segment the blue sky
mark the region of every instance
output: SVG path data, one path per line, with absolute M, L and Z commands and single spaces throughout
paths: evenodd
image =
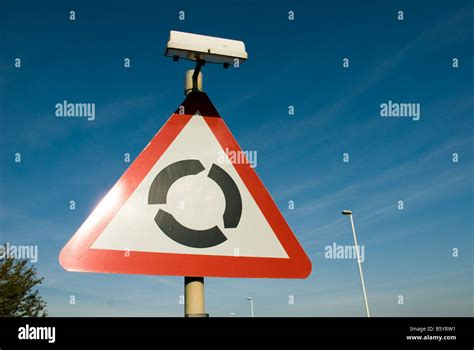
M 246 297 L 253 296 L 257 316 L 364 316 L 364 310 L 356 260 L 326 260 L 324 253 L 327 244 L 353 245 L 349 221 L 340 214 L 341 209 L 352 208 L 360 245 L 365 245 L 364 271 L 371 312 L 374 316 L 473 316 L 473 288 L 473 103 L 474 7 L 470 1 L 317 1 L 260 1 L 197 2 L 139 1 L 101 5 L 94 1 L 5 3 L 0 12 L 0 239 L 13 244 L 33 244 L 39 247 L 38 273 L 46 278 L 40 289 L 52 316 L 181 316 L 184 308 L 177 302 L 183 291 L 183 277 L 174 277 L 69 273 L 58 265 L 58 252 L 129 165 L 122 160 L 127 151 L 135 158 L 183 99 L 183 73 L 193 65 L 188 62 L 176 63 L 162 55 L 171 29 L 244 40 L 250 57 L 238 70 L 209 65 L 204 68 L 204 88 L 244 150 L 258 150 L 257 171 L 311 259 L 314 273 L 306 280 L 206 279 L 206 311 L 215 316 L 249 316 L 250 310 Z M 96 103 L 96 120 L 55 118 L 55 104 L 63 101 Z M 421 119 L 379 117 L 379 105 L 388 101 L 421 103 Z M 123 58 L 131 57 L 131 69 L 123 68 Z M 76 22 L 69 21 L 69 10 L 76 10 Z M 350 58 L 350 68 L 342 68 L 342 58 Z M 185 10 L 186 21 L 178 21 L 179 10 Z M 13 162 L 17 151 L 22 154 L 22 163 Z M 397 21 L 398 10 L 404 10 L 404 21 Z M 69 210 L 69 200 L 76 200 L 77 209 Z M 452 68 L 452 58 L 459 58 L 459 68 Z M 288 105 L 295 106 L 295 116 L 288 115 Z M 452 163 L 452 153 L 459 153 L 459 163 Z M 295 21 L 288 21 L 289 10 L 295 11 Z M 13 66 L 16 57 L 21 58 L 21 69 Z M 397 201 L 404 200 L 404 210 L 397 209 Z M 459 257 L 452 257 L 452 248 L 459 248 Z M 351 161 L 344 163 L 341 156 L 347 152 Z M 287 209 L 290 200 L 295 201 L 295 210 Z M 403 294 L 404 304 L 398 304 L 398 296 Z M 295 304 L 287 303 L 290 295 L 294 296 Z M 68 303 L 72 294 L 77 304 Z

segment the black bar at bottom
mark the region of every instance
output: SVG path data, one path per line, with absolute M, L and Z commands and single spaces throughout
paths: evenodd
M 249 336 L 264 336 L 272 338 L 283 336 L 311 337 L 321 340 L 322 344 L 353 344 L 355 340 L 358 344 L 391 345 L 399 345 L 416 348 L 423 347 L 435 348 L 439 347 L 454 349 L 462 345 L 472 349 L 474 344 L 472 318 L 309 318 L 249 318 L 229 317 L 225 318 L 211 317 L 183 318 L 0 318 L 0 350 L 34 347 L 40 345 L 63 348 L 69 345 L 89 345 L 99 341 L 121 344 L 133 344 L 135 349 L 137 344 L 154 342 L 165 336 L 230 336 L 234 337 Z M 48 327 L 55 327 L 54 344 L 46 339 L 19 339 L 20 330 L 27 328 L 47 335 Z

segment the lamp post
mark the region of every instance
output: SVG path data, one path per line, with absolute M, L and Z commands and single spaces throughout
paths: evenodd
M 352 211 L 348 210 L 343 210 L 342 213 L 344 215 L 349 216 L 352 228 L 353 236 L 355 245 L 355 249 L 357 257 L 358 264 L 363 293 L 363 294 L 367 316 L 368 317 L 370 317 L 370 313 L 368 303 L 365 286 L 360 257 L 359 248 L 357 241 L 357 239 L 355 229 L 352 215 Z
M 251 311 L 251 317 L 254 317 L 254 309 L 253 298 L 249 297 L 247 297 L 247 300 L 250 301 Z

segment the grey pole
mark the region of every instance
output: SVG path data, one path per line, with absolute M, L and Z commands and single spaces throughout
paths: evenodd
M 185 317 L 208 317 L 208 314 L 205 313 L 204 292 L 204 277 L 184 277 L 185 291 Z
M 254 315 L 254 309 L 253 298 L 249 297 L 246 299 L 250 301 L 251 311 L 251 316 L 253 319 Z
M 208 317 L 209 315 L 205 313 L 204 292 L 204 277 L 184 277 L 185 291 L 185 308 L 184 312 L 186 317 Z M 196 90 L 202 91 L 202 73 L 199 71 L 203 63 L 197 64 L 196 70 L 190 70 L 186 72 L 185 81 L 185 95 Z
M 202 74 L 201 69 L 204 64 L 203 61 L 198 61 L 195 69 L 189 70 L 186 72 L 185 79 L 185 84 L 184 91 L 185 95 L 186 95 L 192 91 L 202 91 Z
M 357 240 L 354 224 L 352 216 L 352 212 L 348 210 L 345 210 L 341 213 L 344 215 L 349 215 L 352 228 L 353 236 L 355 245 L 355 249 L 358 263 L 360 278 L 362 286 L 363 294 L 365 305 L 367 317 L 370 317 L 370 313 L 368 303 L 365 286 L 360 256 L 359 250 L 359 246 Z

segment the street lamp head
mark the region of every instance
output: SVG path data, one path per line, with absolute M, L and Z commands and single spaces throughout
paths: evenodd
M 352 211 L 348 210 L 343 210 L 342 213 L 344 215 L 352 215 Z
M 247 300 L 251 301 L 252 299 L 253 301 L 252 297 L 247 297 Z
M 244 62 L 248 57 L 245 47 L 245 44 L 241 41 L 183 32 L 175 31 L 170 31 L 169 40 L 166 47 L 165 56 L 172 57 L 175 62 L 181 59 L 200 61 L 207 63 L 223 64 L 224 68 L 231 66 L 237 66 Z

